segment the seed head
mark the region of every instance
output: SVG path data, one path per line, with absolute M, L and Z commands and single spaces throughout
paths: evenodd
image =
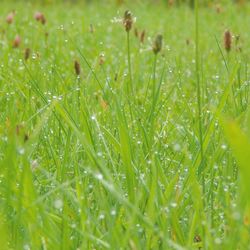
M 145 38 L 145 34 L 146 34 L 145 30 L 143 30 L 140 35 L 140 42 L 143 43 L 144 43 Z
M 128 10 L 126 10 L 124 14 L 123 23 L 123 24 L 127 33 L 128 32 L 131 30 L 133 24 L 133 20 L 132 13 Z
M 230 31 L 228 30 L 226 30 L 224 34 L 224 46 L 226 51 L 229 52 L 230 52 L 232 45 L 232 36 Z
M 202 240 L 200 236 L 199 235 L 195 235 L 194 240 L 195 243 L 201 242 Z
M 139 35 L 138 29 L 136 28 L 134 28 L 134 33 L 135 37 L 138 37 Z
M 26 62 L 29 58 L 30 56 L 30 48 L 26 48 L 24 54 L 24 58 Z
M 215 7 L 217 14 L 220 14 L 222 12 L 222 8 L 220 4 L 217 4 Z
M 94 33 L 95 31 L 93 24 L 90 24 L 89 27 L 89 31 L 90 33 Z
M 81 72 L 80 65 L 80 64 L 76 59 L 74 63 L 75 73 L 78 77 L 79 76 Z
M 154 54 L 157 54 L 161 51 L 162 47 L 162 42 L 163 38 L 162 35 L 158 34 L 160 35 L 157 35 L 153 44 L 153 50 Z
M 29 140 L 29 136 L 26 132 L 24 135 L 24 142 L 27 142 Z
M 105 62 L 105 56 L 102 52 L 102 54 L 100 54 L 99 59 L 99 65 L 103 65 Z

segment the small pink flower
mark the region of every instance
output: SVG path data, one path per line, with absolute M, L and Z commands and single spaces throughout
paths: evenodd
M 37 12 L 34 14 L 34 18 L 38 21 L 40 21 L 43 14 L 41 12 Z
M 18 34 L 13 41 L 13 46 L 14 48 L 18 48 L 20 46 L 21 42 L 21 38 Z
M 36 12 L 34 15 L 35 20 L 42 23 L 44 25 L 46 23 L 46 19 L 43 13 L 39 12 Z
M 16 13 L 12 12 L 8 14 L 6 18 L 6 22 L 9 24 L 11 24 L 13 22 L 15 14 Z

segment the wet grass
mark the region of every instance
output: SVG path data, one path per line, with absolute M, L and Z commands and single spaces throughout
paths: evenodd
M 250 47 L 249 22 L 249 5 L 241 6 L 229 4 L 219 10 L 214 7 L 196 9 L 197 19 L 194 11 L 187 7 L 167 8 L 162 5 L 145 5 L 139 4 L 120 7 L 102 4 L 82 5 L 59 4 L 55 5 L 41 5 L 1 3 L 0 32 L 0 214 L 0 239 L 1 249 L 249 249 L 249 172 L 250 149 L 249 86 L 248 66 Z M 120 20 L 128 7 L 137 19 L 128 35 Z M 233 43 L 229 53 L 224 49 L 223 34 L 227 28 L 233 35 Z M 153 53 L 152 48 L 157 34 L 163 34 L 163 46 L 158 54 Z M 46 24 L 36 21 L 33 16 L 37 10 L 44 14 Z M 12 24 L 6 24 L 5 17 L 14 8 L 16 12 Z M 134 33 L 135 26 L 140 34 L 145 29 L 146 35 L 143 44 Z

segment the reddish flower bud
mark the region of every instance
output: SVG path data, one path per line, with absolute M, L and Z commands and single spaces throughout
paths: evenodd
M 15 13 L 13 12 L 12 12 L 8 14 L 6 18 L 6 22 L 9 24 L 11 24 L 14 20 Z
M 17 35 L 13 41 L 13 46 L 14 48 L 18 48 L 19 47 L 21 43 L 21 39 L 19 35 Z
M 34 15 L 35 20 L 42 23 L 44 25 L 46 23 L 46 19 L 43 13 L 39 12 L 36 12 Z

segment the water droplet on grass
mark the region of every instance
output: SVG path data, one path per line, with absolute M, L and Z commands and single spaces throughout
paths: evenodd
M 177 207 L 177 203 L 173 202 L 169 205 L 171 205 L 171 207 L 176 208 Z
M 110 214 L 113 216 L 117 215 L 116 214 L 116 210 L 112 209 L 114 210 L 111 210 Z
M 101 173 L 97 173 L 99 174 L 96 174 L 96 178 L 99 180 L 103 180 L 103 175 Z
M 105 216 L 104 214 L 100 214 L 99 219 L 102 220 L 106 217 Z
M 54 201 L 54 207 L 57 209 L 62 209 L 63 205 L 63 201 L 60 199 L 58 199 Z

